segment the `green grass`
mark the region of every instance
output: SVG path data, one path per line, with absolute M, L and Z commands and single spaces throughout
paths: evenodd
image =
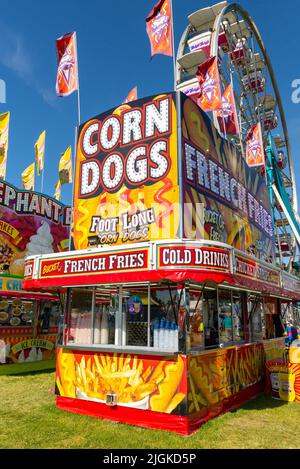
M 238 409 L 208 422 L 192 435 L 187 437 L 164 431 L 150 430 L 61 411 L 55 408 L 55 396 L 49 390 L 54 388 L 54 372 L 39 371 L 33 374 L 6 376 L 0 376 L 1 409 L 0 430 L 0 448 L 72 448 L 131 449 L 142 448 L 146 449 L 165 448 L 175 449 L 254 448 L 269 449 L 282 448 L 300 448 L 300 404 L 294 403 L 288 404 L 262 396 Z
M 18 363 L 4 365 L 0 365 L 0 375 L 16 375 L 30 373 L 43 370 L 55 370 L 55 359 L 50 360 L 45 360 L 32 362 Z

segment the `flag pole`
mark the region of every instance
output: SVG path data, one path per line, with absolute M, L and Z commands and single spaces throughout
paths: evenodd
M 78 120 L 78 124 L 75 128 L 74 143 L 74 149 L 72 157 L 72 195 L 71 218 L 71 226 L 69 240 L 69 250 L 71 250 L 72 244 L 72 233 L 73 215 L 74 198 L 75 186 L 75 182 L 74 178 L 75 176 L 76 162 L 77 144 L 77 140 L 79 128 L 81 120 L 81 115 L 80 96 L 79 73 L 78 53 L 77 48 L 77 34 L 75 31 L 76 58 L 77 60 L 77 102 Z
M 174 1 L 170 0 L 171 11 L 172 25 L 172 42 L 173 60 L 173 65 L 174 83 L 174 91 L 176 91 L 176 84 L 177 86 L 176 79 L 176 64 L 175 49 L 174 30 L 174 26 L 173 7 L 173 2 Z
M 41 193 L 43 193 L 44 177 L 44 166 L 42 170 L 41 181 Z M 44 165 L 45 163 L 45 156 L 44 158 Z
M 75 39 L 76 51 L 77 69 L 77 103 L 78 121 L 78 126 L 80 125 L 81 117 L 81 113 L 80 98 L 80 94 L 79 75 L 79 64 L 78 60 L 77 41 L 77 34 L 75 31 Z
M 69 240 L 69 250 L 73 249 L 72 248 L 72 234 L 73 216 L 74 216 L 73 209 L 74 205 L 75 185 L 75 181 L 74 177 L 75 177 L 76 164 L 77 144 L 78 134 L 79 130 L 79 126 L 75 126 L 74 143 L 74 150 L 72 160 L 72 195 L 71 216 L 71 223 L 70 227 L 71 227 L 70 231 Z

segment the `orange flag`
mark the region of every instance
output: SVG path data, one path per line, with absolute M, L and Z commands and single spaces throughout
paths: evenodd
M 65 35 L 57 39 L 56 42 L 57 55 L 58 67 L 56 85 L 56 92 L 58 96 L 68 96 L 73 92 L 78 89 L 78 64 L 77 57 L 76 34 L 77 33 L 73 32 Z
M 264 151 L 262 135 L 261 126 L 260 122 L 253 126 L 247 137 L 246 159 L 248 166 L 260 166 L 265 164 L 264 157 Z
M 222 110 L 218 111 L 217 116 L 219 125 L 221 132 L 228 134 L 239 134 L 239 129 L 235 101 L 233 90 L 230 83 L 226 88 L 222 96 Z
M 150 41 L 151 49 L 151 57 L 156 54 L 163 54 L 169 56 L 173 56 L 172 37 L 172 30 L 173 26 L 172 21 L 171 0 L 159 0 L 149 14 L 146 19 L 146 30 Z
M 205 112 L 222 109 L 222 99 L 219 74 L 217 61 L 216 57 L 212 57 L 198 66 L 197 75 L 199 81 L 200 89 L 200 94 L 198 100 L 198 104 Z
M 126 104 L 127 103 L 138 99 L 137 90 L 137 86 L 133 88 L 129 93 L 122 103 L 122 104 Z

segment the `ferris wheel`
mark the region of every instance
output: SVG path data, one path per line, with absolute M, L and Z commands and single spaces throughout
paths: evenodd
M 276 251 L 276 255 L 280 264 L 291 270 L 297 249 L 300 245 L 300 234 L 297 211 L 297 197 L 294 170 L 287 127 L 279 91 L 274 72 L 260 33 L 250 15 L 238 4 L 229 4 L 225 1 L 199 10 L 188 16 L 189 23 L 182 36 L 178 49 L 176 67 L 176 88 L 193 97 L 200 91 L 198 80 L 196 73 L 199 65 L 211 57 L 217 57 L 222 93 L 230 83 L 232 85 L 237 113 L 239 130 L 238 135 L 226 135 L 220 126 L 217 111 L 211 111 L 211 117 L 215 126 L 221 134 L 235 145 L 242 158 L 245 156 L 247 137 L 253 126 L 260 121 L 266 156 L 266 166 L 263 170 L 269 187 L 273 213 Z

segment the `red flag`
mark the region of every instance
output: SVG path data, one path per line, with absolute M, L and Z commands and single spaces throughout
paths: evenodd
M 72 32 L 65 35 L 57 39 L 56 42 L 57 55 L 58 67 L 56 85 L 56 92 L 58 96 L 68 96 L 73 92 L 78 89 L 78 69 L 77 56 L 76 37 L 76 33 Z
M 260 122 L 253 126 L 247 137 L 246 159 L 248 166 L 260 166 L 265 164 L 264 155 L 264 151 L 262 135 Z
M 127 103 L 135 100 L 138 99 L 137 91 L 137 87 L 134 87 L 129 93 L 122 103 L 122 104 L 126 104 Z
M 159 0 L 150 13 L 146 19 L 146 30 L 149 37 L 151 48 L 151 57 L 156 54 L 163 54 L 169 56 L 173 56 L 172 37 L 172 23 L 171 0 Z
M 226 88 L 222 96 L 222 110 L 218 111 L 217 116 L 219 125 L 221 132 L 228 134 L 239 134 L 239 129 L 235 101 L 233 90 L 230 83 Z
M 221 93 L 219 73 L 218 68 L 216 57 L 212 57 L 198 66 L 197 75 L 199 81 L 200 89 L 200 94 L 198 100 L 198 105 L 206 112 L 215 110 L 222 109 L 222 97 Z

